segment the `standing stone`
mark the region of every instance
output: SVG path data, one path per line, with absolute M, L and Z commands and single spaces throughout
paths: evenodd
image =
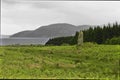
M 79 46 L 83 45 L 83 33 L 84 32 L 80 31 L 78 37 L 77 45 Z

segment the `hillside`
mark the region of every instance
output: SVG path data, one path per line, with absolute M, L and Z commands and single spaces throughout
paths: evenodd
M 120 45 L 102 45 L 88 44 L 88 43 L 81 46 L 77 51 L 76 46 L 42 46 L 21 46 L 23 47 L 18 46 L 12 47 L 14 46 L 0 47 L 0 70 L 0 78 L 3 79 L 46 79 L 46 78 L 53 79 L 92 79 L 103 80 L 101 79 L 110 80 L 119 80 L 119 70 Z
M 46 38 L 50 37 L 48 38 L 54 37 L 58 37 L 69 36 L 73 36 L 74 35 L 76 31 L 85 30 L 83 29 L 87 29 L 91 26 L 87 25 L 75 26 L 75 25 L 64 23 L 56 23 L 58 24 L 53 24 L 46 26 L 42 26 L 35 30 L 31 31 L 25 31 L 19 32 L 15 34 L 14 34 L 10 37 L 48 37 Z
M 15 34 L 9 37 L 26 37 L 33 31 L 27 30 L 26 31 L 22 31 Z

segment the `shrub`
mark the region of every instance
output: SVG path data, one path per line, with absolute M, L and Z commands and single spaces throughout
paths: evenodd
M 62 46 L 69 46 L 69 44 L 65 43 L 63 43 Z
M 113 44 L 111 45 L 119 44 L 120 46 L 120 37 L 114 37 L 110 39 L 107 39 L 105 43 L 106 44 Z

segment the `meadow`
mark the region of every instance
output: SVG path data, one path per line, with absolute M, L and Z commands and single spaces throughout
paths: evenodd
M 68 45 L 58 46 L 6 46 L 0 47 L 0 78 L 3 79 L 96 79 L 115 80 L 119 80 L 120 75 L 120 66 L 119 68 L 120 60 L 120 45 L 100 45 L 88 43 L 84 43 L 84 45 L 79 47 L 76 47 L 76 45 L 72 46 Z

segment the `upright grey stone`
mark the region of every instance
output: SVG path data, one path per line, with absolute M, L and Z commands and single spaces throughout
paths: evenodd
M 77 45 L 80 46 L 83 44 L 83 33 L 84 32 L 80 31 L 78 37 Z

